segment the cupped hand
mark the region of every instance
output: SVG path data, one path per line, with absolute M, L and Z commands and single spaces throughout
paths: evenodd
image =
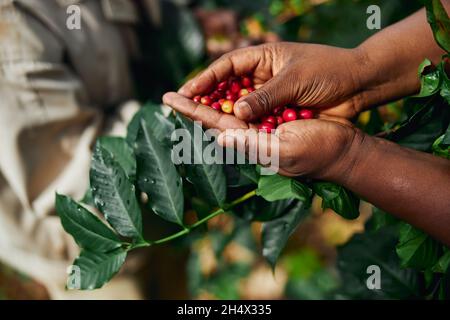
M 178 92 L 182 95 L 191 99 L 196 95 L 204 94 L 212 90 L 216 84 L 232 76 L 253 75 L 257 90 L 248 95 L 241 98 L 236 102 L 234 112 L 237 118 L 250 122 L 266 114 L 276 107 L 288 104 L 293 104 L 316 109 L 317 113 L 349 119 L 355 116 L 361 111 L 364 105 L 359 78 L 360 72 L 359 67 L 362 63 L 362 55 L 358 49 L 344 49 L 328 46 L 309 44 L 287 43 L 280 42 L 239 49 L 225 54 L 200 74 L 185 84 Z
M 232 115 L 221 113 L 209 107 L 198 104 L 179 94 L 172 92 L 164 95 L 163 102 L 195 121 L 200 121 L 205 128 L 214 128 L 222 131 L 218 138 L 218 143 L 223 146 L 245 152 L 247 156 L 254 157 L 256 152 L 256 160 L 259 161 L 258 154 L 261 154 L 260 148 L 264 148 L 262 154 L 273 155 L 275 148 L 278 159 L 276 166 L 280 174 L 288 176 L 303 176 L 331 181 L 339 180 L 350 173 L 354 157 L 355 144 L 361 143 L 364 134 L 354 127 L 349 121 L 320 114 L 319 119 L 294 121 L 280 125 L 274 134 L 267 134 L 263 132 L 257 132 L 255 124 L 249 124 Z M 273 166 L 264 162 L 263 165 Z

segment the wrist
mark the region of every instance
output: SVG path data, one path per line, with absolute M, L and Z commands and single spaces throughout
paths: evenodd
M 357 93 L 354 98 L 355 102 L 355 109 L 359 112 L 363 112 L 380 103 L 383 99 L 382 91 L 380 89 L 389 81 L 386 77 L 385 67 L 380 63 L 376 57 L 371 56 L 370 51 L 374 49 L 369 47 L 371 46 L 364 43 L 352 50 L 355 59 L 353 71 L 353 79 L 357 86 Z
M 335 162 L 333 168 L 329 171 L 329 175 L 325 180 L 331 181 L 346 187 L 351 187 L 353 181 L 358 178 L 358 173 L 365 170 L 363 168 L 365 163 L 364 159 L 370 158 L 376 149 L 374 138 L 368 135 L 356 128 L 348 128 L 351 130 L 347 145 L 343 149 L 340 157 Z

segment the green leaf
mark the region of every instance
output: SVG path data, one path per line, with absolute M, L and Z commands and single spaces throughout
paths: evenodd
M 268 201 L 274 201 L 286 199 L 297 199 L 307 204 L 309 204 L 311 200 L 312 191 L 305 185 L 296 180 L 289 178 L 276 174 L 272 175 L 265 175 L 261 176 L 258 182 L 258 187 L 255 193 Z
M 105 218 L 110 224 L 120 235 L 140 241 L 142 240 L 142 218 L 138 202 L 136 198 L 135 189 L 134 185 L 129 181 L 125 172 L 119 164 L 112 158 L 110 153 L 105 149 L 100 140 L 96 145 L 92 160 L 90 172 L 90 184 L 95 204 L 99 210 L 103 213 Z
M 395 251 L 395 245 L 398 240 L 396 229 L 387 227 L 375 233 L 371 232 L 367 232 L 362 234 L 357 234 L 344 246 L 338 248 L 337 266 L 341 279 L 341 287 L 337 294 L 339 299 L 397 299 L 416 298 L 420 296 L 418 280 L 419 272 L 412 269 L 405 269 L 400 267 L 398 257 Z M 378 266 L 380 269 L 380 289 L 372 290 L 367 287 L 368 278 L 373 274 L 367 272 L 368 266 Z
M 360 201 L 359 198 L 350 191 L 341 186 L 328 182 L 315 182 L 313 185 L 314 192 L 318 194 L 322 199 L 322 208 L 325 209 L 330 208 L 338 214 L 347 219 L 356 219 L 359 215 L 359 205 Z
M 111 157 L 120 165 L 127 175 L 129 179 L 133 181 L 135 177 L 136 171 L 136 162 L 133 151 L 131 147 L 124 138 L 118 137 L 109 137 L 105 136 L 98 139 L 99 142 L 105 150 L 109 152 Z
M 400 228 L 400 233 L 399 242 L 396 247 L 396 251 L 401 261 L 401 266 L 415 268 L 423 270 L 430 268 L 435 265 L 438 259 L 439 245 L 436 241 L 423 232 L 415 228 L 408 224 L 403 223 Z
M 432 146 L 433 154 L 447 159 L 450 159 L 450 147 L 447 145 L 443 143 L 445 135 L 443 135 L 437 139 Z
M 141 119 L 144 119 L 151 131 L 158 141 L 170 146 L 171 144 L 171 135 L 174 131 L 175 127 L 174 121 L 172 116 L 166 117 L 163 113 L 160 105 L 154 104 L 149 102 L 137 112 L 131 121 L 128 126 L 126 140 L 129 145 L 133 145 L 136 140 L 140 124 Z
M 256 165 L 248 164 L 241 164 L 239 165 L 226 165 L 225 168 L 227 179 L 227 183 L 229 187 L 239 187 L 244 186 L 253 185 L 258 183 L 259 177 L 258 173 L 256 169 Z
M 427 12 L 427 16 L 429 24 L 430 24 L 437 42 L 442 48 L 448 52 L 450 52 L 450 20 L 446 11 L 440 0 L 425 0 L 425 4 Z
M 205 44 L 201 29 L 192 11 L 186 6 L 182 6 L 170 1 L 162 1 L 159 6 L 160 24 L 158 28 L 154 32 L 153 41 L 142 41 L 148 48 L 147 53 L 153 58 L 148 62 L 153 63 L 152 67 L 155 73 L 154 79 L 163 80 L 166 82 L 180 84 L 186 81 L 185 76 L 200 63 L 205 51 Z M 147 33 L 144 39 L 148 39 Z
M 233 209 L 233 213 L 247 221 L 269 221 L 274 219 L 282 215 L 292 206 L 296 199 L 286 199 L 277 201 L 267 202 L 263 197 L 256 196 L 249 200 L 244 202 L 243 204 Z
M 149 198 L 149 204 L 151 208 L 157 215 L 166 220 L 183 226 L 183 218 L 184 202 L 182 185 L 182 181 L 171 158 L 171 150 L 168 146 L 161 143 L 156 136 L 146 118 L 142 118 L 140 124 L 135 145 L 134 143 L 137 162 L 137 180 L 140 190 L 146 193 Z
M 91 206 L 95 206 L 93 195 L 92 196 L 92 191 L 90 187 L 88 187 L 88 188 L 83 196 L 83 197 L 80 201 L 80 202 Z
M 401 145 L 407 147 L 417 150 L 427 152 L 431 151 L 432 146 L 436 139 L 443 134 L 449 125 L 450 121 L 450 109 L 439 95 L 435 95 L 427 99 L 420 98 L 420 99 L 413 98 L 407 99 L 405 107 L 413 106 L 414 108 L 418 106 L 419 110 L 412 115 L 409 119 L 402 123 L 398 129 L 390 134 L 387 138 L 392 141 L 396 142 Z
M 450 146 L 450 125 L 449 125 L 443 138 L 441 144 L 448 146 Z
M 61 219 L 61 222 L 65 231 L 72 235 L 74 239 L 80 247 L 93 251 L 102 252 L 107 252 L 119 248 L 122 244 L 118 236 L 97 217 L 86 209 L 67 196 L 56 194 L 56 210 Z
M 227 187 L 225 174 L 223 165 L 213 163 L 213 159 L 209 159 L 211 164 L 205 163 L 204 151 L 207 144 L 214 143 L 207 140 L 201 127 L 185 117 L 178 114 L 177 119 L 180 128 L 184 129 L 183 140 L 179 143 L 185 146 L 190 145 L 190 149 L 191 153 L 188 159 L 190 163 L 183 163 L 186 170 L 186 179 L 193 184 L 199 196 L 206 200 L 211 205 L 221 207 L 225 204 Z M 189 142 L 184 140 L 189 138 Z
M 397 224 L 400 221 L 392 215 L 376 207 L 373 207 L 372 214 L 372 216 L 370 220 L 370 224 L 372 227 L 372 231 L 377 231 L 383 228 L 383 227 L 390 226 Z
M 433 266 L 432 271 L 441 273 L 445 273 L 448 269 L 449 271 L 450 261 L 450 250 L 448 249 L 447 248 L 443 255 L 439 258 L 438 262 Z
M 419 77 L 421 81 L 421 90 L 419 94 L 414 97 L 427 97 L 432 95 L 438 92 L 440 88 L 441 84 L 441 74 L 440 70 L 436 68 L 436 69 L 429 71 L 430 67 L 432 67 L 432 62 L 427 59 L 419 66 Z
M 262 254 L 272 267 L 275 268 L 276 263 L 283 249 L 292 233 L 293 233 L 301 221 L 305 218 L 309 211 L 308 209 L 309 205 L 299 200 L 296 205 L 285 214 L 280 217 L 269 222 L 263 223 L 262 230 Z
M 445 67 L 447 61 L 447 64 L 450 60 L 450 55 L 446 55 L 438 66 L 438 70 L 440 71 L 442 80 L 440 94 L 446 101 L 450 106 L 450 79 L 447 74 L 446 71 Z
M 106 283 L 119 271 L 125 260 L 127 253 L 124 249 L 118 249 L 107 253 L 94 252 L 86 250 L 82 250 L 79 257 L 74 261 L 72 269 L 72 274 L 69 279 L 71 279 L 69 289 L 74 289 L 91 290 L 101 288 Z M 79 288 L 75 287 L 79 284 Z

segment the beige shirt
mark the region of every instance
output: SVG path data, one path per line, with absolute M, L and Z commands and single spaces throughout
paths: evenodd
M 54 191 L 70 195 L 77 199 L 82 197 L 88 185 L 88 171 L 90 160 L 90 146 L 104 126 L 103 109 L 117 106 L 131 97 L 132 89 L 128 64 L 130 53 L 124 40 L 131 33 L 133 13 L 129 9 L 128 16 L 114 15 L 106 0 L 0 0 L 0 260 L 37 279 L 47 285 L 62 285 L 66 277 L 66 268 L 78 252 L 72 239 L 62 229 L 59 218 L 54 213 Z M 81 9 L 81 30 L 69 30 L 66 24 L 68 16 L 66 9 L 69 4 L 77 4 Z M 129 119 L 135 107 L 128 105 L 114 122 L 116 131 L 123 130 L 123 123 Z

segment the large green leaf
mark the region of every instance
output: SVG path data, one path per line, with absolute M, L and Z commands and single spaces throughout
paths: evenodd
M 138 202 L 136 198 L 135 189 L 134 185 L 129 181 L 125 172 L 119 164 L 114 160 L 109 152 L 102 145 L 100 140 L 96 145 L 92 160 L 90 172 L 90 184 L 95 204 L 99 210 L 103 213 L 105 218 L 120 235 L 140 241 L 142 240 L 142 218 Z
M 401 266 L 415 268 L 423 270 L 430 268 L 436 264 L 439 256 L 439 243 L 430 237 L 425 233 L 404 222 L 400 228 L 400 233 L 399 242 L 396 247 L 396 251 L 401 261 Z
M 224 205 L 226 198 L 226 193 L 227 189 L 226 178 L 223 166 L 220 164 L 214 164 L 212 160 L 207 164 L 204 157 L 204 152 L 206 145 L 213 142 L 207 140 L 201 127 L 190 120 L 178 114 L 177 119 L 180 128 L 184 130 L 183 139 L 179 143 L 185 146 L 190 146 L 191 156 L 188 157 L 189 163 L 183 163 L 186 170 L 186 177 L 194 186 L 199 196 L 207 201 L 211 205 L 220 207 Z M 184 140 L 189 138 L 189 142 Z
M 117 249 L 107 253 L 93 252 L 86 250 L 82 250 L 78 258 L 74 262 L 72 268 L 72 273 L 69 279 L 68 287 L 71 289 L 91 290 L 100 288 L 106 283 L 119 271 L 125 260 L 127 253 L 124 249 Z
M 356 219 L 359 215 L 359 205 L 360 201 L 359 198 L 350 191 L 341 186 L 328 182 L 315 182 L 313 185 L 314 192 L 318 194 L 322 199 L 322 209 L 330 208 L 331 209 L 343 217 L 347 219 Z
M 293 198 L 301 201 L 306 204 L 310 203 L 312 193 L 310 189 L 305 185 L 294 179 L 289 178 L 276 174 L 272 175 L 265 175 L 261 176 L 258 182 L 258 187 L 255 193 L 268 201 L 274 201 Z
M 116 234 L 109 228 L 97 217 L 86 209 L 67 196 L 56 194 L 56 210 L 61 219 L 61 222 L 65 231 L 72 235 L 74 239 L 80 247 L 93 251 L 102 252 L 110 251 L 118 248 L 122 245 L 120 240 Z
M 163 219 L 183 226 L 183 218 L 184 202 L 182 185 L 182 181 L 171 158 L 171 149 L 159 141 L 146 118 L 142 118 L 138 132 L 136 141 L 134 145 L 137 162 L 137 180 L 140 190 L 146 193 L 149 198 L 149 204 L 152 210 Z
M 290 236 L 295 230 L 301 221 L 305 218 L 309 211 L 307 203 L 298 200 L 297 204 L 286 213 L 280 217 L 269 222 L 263 223 L 262 230 L 262 253 L 264 257 L 270 264 L 274 268 L 279 257 Z
M 337 265 L 341 279 L 341 287 L 336 294 L 336 298 L 343 299 L 401 299 L 419 297 L 418 272 L 414 270 L 401 268 L 398 257 L 395 252 L 395 245 L 397 241 L 397 233 L 394 228 L 384 228 L 375 233 L 367 232 L 363 234 L 357 234 L 345 245 L 338 249 Z M 380 269 L 380 289 L 372 290 L 367 287 L 367 280 L 372 274 L 367 271 L 369 266 L 378 266 Z
M 128 126 L 126 139 L 129 145 L 133 145 L 136 140 L 138 132 L 140 125 L 141 119 L 144 119 L 150 129 L 157 140 L 167 145 L 171 145 L 171 135 L 174 131 L 175 127 L 173 116 L 166 117 L 163 113 L 160 105 L 154 104 L 149 102 L 137 112 L 131 121 Z
M 432 66 L 432 62 L 427 58 L 419 67 L 419 77 L 421 81 L 421 92 L 415 97 L 427 97 L 432 95 L 438 92 L 441 86 L 441 81 L 442 79 L 440 70 L 436 68 L 436 69 L 429 71 Z
M 450 20 L 448 15 L 445 10 L 445 9 L 440 0 L 425 0 L 425 3 L 427 11 L 427 17 L 433 31 L 435 38 L 437 42 L 442 48 L 448 52 L 450 52 Z
M 98 140 L 102 147 L 109 152 L 111 156 L 123 169 L 127 175 L 131 179 L 129 180 L 134 180 L 136 172 L 136 162 L 133 151 L 131 147 L 124 138 L 116 137 L 105 136 L 98 139 Z
M 407 100 L 406 107 L 410 105 L 421 106 L 417 112 L 416 112 L 396 130 L 390 134 L 387 138 L 401 145 L 417 150 L 427 152 L 431 151 L 432 146 L 436 139 L 444 133 L 449 125 L 450 121 L 450 108 L 444 103 L 439 95 L 435 95 L 426 99 L 411 98 Z

